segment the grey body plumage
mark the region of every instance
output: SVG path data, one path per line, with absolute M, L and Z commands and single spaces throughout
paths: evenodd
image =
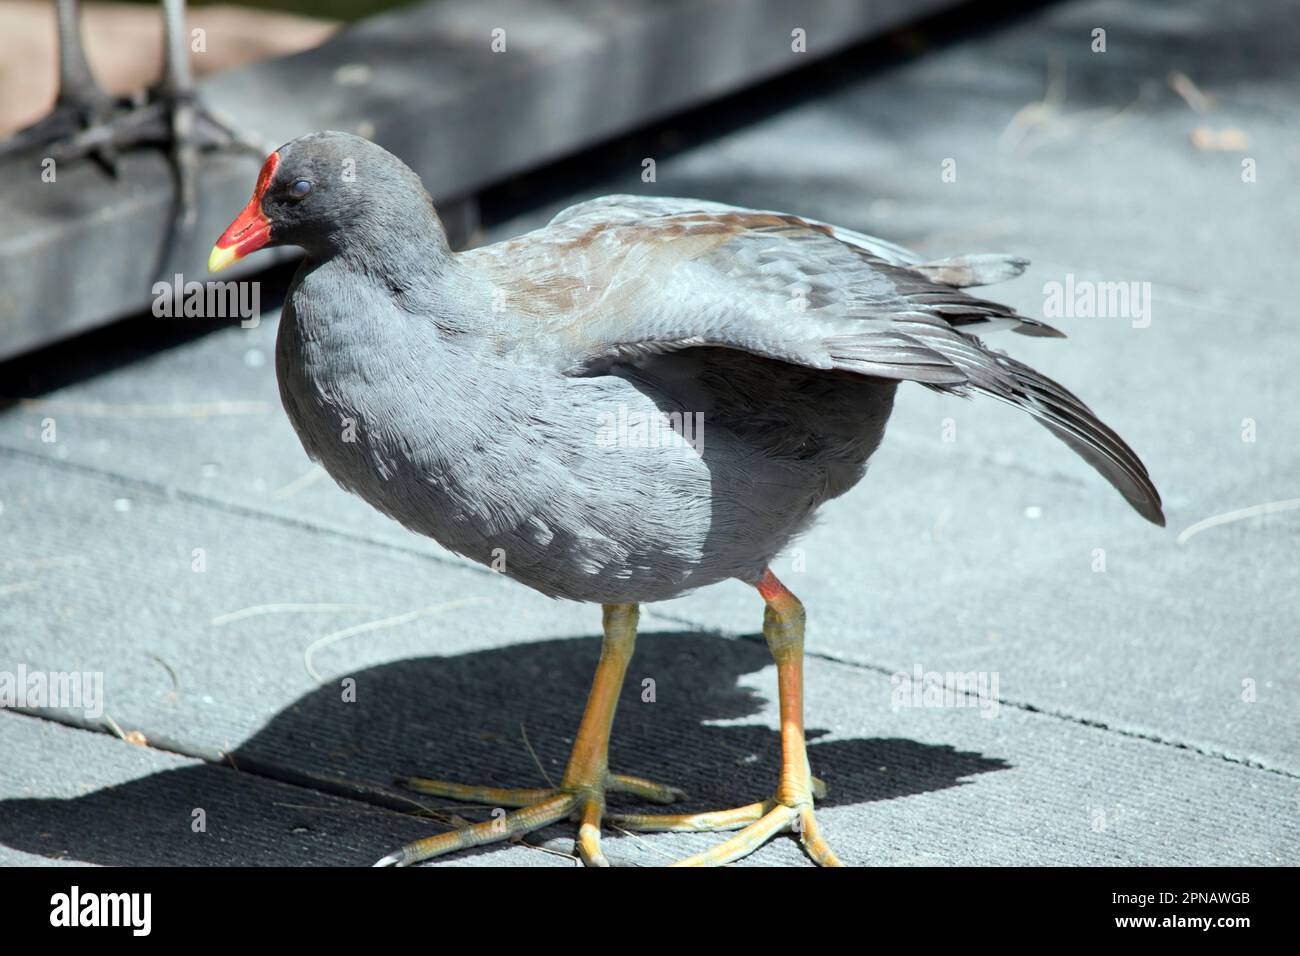
M 1026 409 L 1105 475 L 1146 518 L 1163 523 L 1158 496 L 1137 457 L 1072 394 L 1029 368 L 984 347 L 972 331 L 1009 327 L 1030 335 L 1060 333 L 958 288 L 1019 274 L 1024 261 L 1001 256 L 962 257 L 929 264 L 893 244 L 797 217 L 682 199 L 608 197 L 565 210 L 547 228 L 492 246 L 453 255 L 419 180 L 379 147 L 344 133 L 307 136 L 281 150 L 283 166 L 305 157 L 327 170 L 345 155 L 356 162 L 356 180 L 335 203 L 346 213 L 326 230 L 276 237 L 308 249 L 281 318 L 276 363 L 283 404 L 309 455 L 343 486 L 407 527 L 550 596 L 610 604 L 656 601 L 732 577 L 752 583 L 825 502 L 859 481 L 884 432 L 898 381 L 912 380 L 943 391 L 984 393 Z M 672 422 L 703 422 L 695 447 L 662 430 L 655 442 L 610 432 L 610 422 L 648 423 L 667 415 Z
M 601 603 L 652 602 L 731 577 L 755 581 L 768 560 L 805 526 L 818 504 L 855 484 L 883 431 L 895 384 L 826 377 L 771 361 L 711 348 L 651 357 L 641 367 L 617 366 L 600 375 L 579 377 L 515 363 L 476 341 L 464 342 L 409 314 L 316 312 L 309 278 L 289 298 L 277 342 L 277 369 L 286 410 L 306 449 L 342 486 L 409 528 L 548 595 Z M 694 446 L 664 433 L 642 445 L 635 434 L 602 437 L 602 421 L 644 422 L 673 413 L 703 418 Z M 818 413 L 804 399 L 830 409 Z

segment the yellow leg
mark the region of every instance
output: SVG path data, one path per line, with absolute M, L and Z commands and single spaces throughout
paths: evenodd
M 538 802 L 556 793 L 558 789 L 546 788 L 505 788 L 476 786 L 416 777 L 401 777 L 394 781 L 396 785 L 420 793 L 463 802 L 493 807 L 524 807 Z M 628 794 L 654 803 L 669 804 L 682 800 L 686 794 L 679 789 L 633 776 L 618 774 L 607 774 L 605 788 L 607 793 Z
M 810 774 L 803 724 L 803 656 L 804 608 L 797 598 L 767 570 L 757 585 L 767 605 L 763 632 L 777 665 L 782 747 L 782 765 L 777 791 L 770 800 L 734 809 L 711 813 L 664 816 L 644 815 L 619 815 L 609 818 L 629 829 L 653 831 L 724 830 L 740 828 L 740 832 L 715 847 L 673 864 L 677 866 L 704 866 L 723 865 L 750 854 L 779 833 L 790 831 L 797 833 L 810 857 L 819 865 L 836 866 L 842 865 L 821 835 L 813 810 L 814 799 L 825 796 L 825 785 Z
M 684 814 L 662 815 L 634 814 L 619 813 L 607 816 L 610 822 L 628 829 L 643 832 L 683 832 L 722 831 L 740 829 L 760 819 L 775 806 L 775 801 L 769 800 L 727 810 Z
M 416 778 L 401 778 L 399 784 L 422 793 L 497 807 L 517 807 L 513 813 L 498 812 L 494 819 L 408 844 L 375 865 L 407 865 L 463 848 L 502 841 L 534 831 L 570 816 L 580 823 L 576 848 L 584 864 L 596 866 L 609 865 L 600 846 L 600 830 L 607 792 L 626 793 L 658 803 L 671 803 L 684 797 L 681 791 L 637 777 L 609 774 L 607 764 L 609 736 L 621 687 L 634 649 L 638 608 L 634 605 L 604 605 L 604 638 L 600 660 L 566 770 L 559 786 L 553 789 L 480 787 Z
M 412 777 L 405 777 L 394 780 L 395 784 L 416 792 L 463 802 L 496 807 L 527 807 L 551 796 L 556 792 L 548 788 L 504 788 L 476 786 Z

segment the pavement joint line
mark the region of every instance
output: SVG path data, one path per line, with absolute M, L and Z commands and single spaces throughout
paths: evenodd
M 79 462 L 72 462 L 0 442 L 0 455 L 24 460 L 148 491 L 168 500 L 176 500 L 256 520 L 268 520 L 282 526 L 351 542 L 361 543 L 395 553 L 414 556 L 449 567 L 459 568 L 495 578 L 503 577 L 499 573 L 472 562 L 456 561 L 422 549 L 338 527 L 235 502 L 224 498 L 201 494 L 152 480 Z M 1038 473 L 1015 463 L 1004 465 L 997 462 L 993 456 L 978 453 L 970 460 L 977 465 L 986 465 L 1046 481 L 1077 488 L 1085 484 L 1073 476 L 1053 471 Z M 930 444 L 916 437 L 904 435 L 901 443 L 913 448 L 926 447 Z
M 417 557 L 450 567 L 460 568 L 495 578 L 502 577 L 498 573 L 475 564 L 459 562 L 424 550 L 337 527 L 237 503 L 223 498 L 200 494 L 152 480 L 78 462 L 72 462 L 0 443 L 0 456 L 22 459 L 38 464 L 53 467 L 148 492 L 165 499 L 179 501 L 256 520 L 266 520 L 283 526 Z
M 410 815 L 416 809 L 423 809 L 416 800 L 385 792 L 359 782 L 319 777 L 245 754 L 236 762 L 230 754 L 219 751 L 207 751 L 177 743 L 166 737 L 148 737 L 144 745 L 132 743 L 116 735 L 105 724 L 78 718 L 65 712 L 22 708 L 5 708 L 9 712 L 33 719 L 44 720 L 84 732 L 98 733 L 130 746 L 141 746 L 172 755 L 200 761 L 207 765 L 272 781 L 312 793 L 324 793 L 335 797 Z M 1292 779 L 1300 779 L 1298 774 L 1154 735 L 1113 727 L 1103 722 L 999 698 L 999 703 L 1027 712 L 1055 718 L 1159 745 L 1184 750 Z M 857 668 L 891 675 L 890 669 L 811 652 L 812 657 Z M 731 634 L 720 628 L 696 628 L 703 631 L 742 640 L 759 641 L 759 636 Z M 655 613 L 650 616 L 676 623 L 691 623 L 675 615 Z
M 1027 702 L 1000 696 L 993 698 L 1002 706 L 1162 746 L 1190 752 L 1205 757 L 1230 763 L 1300 781 L 1300 773 L 1252 759 L 1164 735 L 1155 731 L 1122 726 L 1101 719 L 1087 717 L 1058 708 L 1043 707 Z M 731 631 L 724 628 L 704 627 L 684 616 L 648 610 L 645 614 L 671 623 L 688 626 L 697 631 L 731 639 L 746 640 L 763 643 L 761 635 Z M 890 677 L 899 672 L 898 668 L 893 668 L 823 651 L 806 650 L 804 656 Z
M 330 795 L 388 809 L 400 813 L 409 813 L 420 808 L 418 800 L 374 789 L 373 785 L 336 778 L 320 777 L 263 760 L 254 755 L 241 755 L 237 762 L 231 753 L 188 746 L 166 737 L 147 737 L 144 744 L 134 743 L 118 736 L 104 723 L 86 720 L 62 711 L 40 710 L 23 707 L 10 707 L 2 711 L 38 720 L 43 720 L 78 731 L 104 735 L 123 744 L 199 761 L 209 766 L 274 781 L 302 789 Z
M 80 463 L 66 461 L 0 443 L 0 455 L 21 459 L 147 490 L 159 496 L 254 519 L 269 520 L 280 525 L 371 546 L 496 578 L 501 577 L 498 573 L 471 563 L 456 562 L 424 551 L 384 540 L 183 490 L 154 481 Z M 1185 750 L 1203 756 L 1294 779 L 1300 779 L 1300 774 L 1251 759 L 1169 737 L 1155 732 L 1123 727 L 1055 708 L 1043 708 L 1027 702 L 998 698 L 999 704 L 1167 747 Z M 706 627 L 687 617 L 646 609 L 647 615 L 688 627 L 698 632 L 736 639 L 759 640 L 753 636 L 722 628 Z M 808 656 L 890 676 L 898 671 L 894 668 L 817 651 L 807 651 Z M 205 756 L 176 749 L 179 754 L 207 760 Z

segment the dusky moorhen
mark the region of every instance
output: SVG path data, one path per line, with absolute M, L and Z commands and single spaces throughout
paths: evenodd
M 1163 526 L 1160 498 L 1138 456 L 1075 396 L 1037 371 L 983 345 L 974 333 L 1004 327 L 1029 335 L 1060 335 L 1042 323 L 960 290 L 1020 274 L 1024 260 L 983 254 L 929 262 L 889 242 L 796 216 L 688 199 L 611 196 L 573 205 L 540 230 L 489 246 L 453 254 L 429 196 L 415 173 L 378 145 L 349 134 L 323 131 L 294 140 L 268 157 L 249 203 L 214 247 L 209 266 L 214 271 L 266 245 L 297 245 L 307 253 L 289 291 L 278 332 L 276 367 L 283 404 L 306 450 L 339 484 L 414 531 L 547 595 L 603 605 L 604 646 L 566 772 L 555 789 L 500 789 L 418 779 L 402 781 L 420 792 L 517 809 L 504 817 L 417 841 L 379 862 L 402 864 L 526 833 L 570 816 L 580 823 L 576 849 L 587 864 L 608 863 L 599 843 L 602 818 L 639 830 L 740 830 L 682 865 L 724 864 L 751 852 L 779 832 L 794 830 L 816 863 L 839 863 L 818 828 L 812 807 L 823 786 L 810 772 L 803 733 L 803 606 L 768 569 L 772 558 L 808 525 L 819 505 L 856 485 L 880 441 L 899 381 L 913 381 L 943 392 L 987 394 L 1027 411 L 1108 479 L 1143 517 Z M 767 800 L 720 812 L 669 816 L 606 813 L 605 795 L 617 792 L 664 804 L 682 796 L 672 787 L 609 772 L 606 757 L 615 706 L 634 643 L 639 603 L 664 600 L 729 577 L 754 585 L 766 604 L 763 631 L 778 668 L 782 763 L 777 789 Z

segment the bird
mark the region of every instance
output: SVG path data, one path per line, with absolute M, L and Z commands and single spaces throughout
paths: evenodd
M 408 528 L 547 596 L 602 606 L 602 649 L 565 773 L 554 788 L 505 788 L 414 777 L 397 781 L 415 792 L 513 809 L 506 816 L 417 840 L 382 858 L 377 865 L 405 865 L 528 833 L 566 819 L 577 823 L 576 853 L 586 865 L 610 865 L 600 838 L 603 823 L 635 831 L 736 831 L 676 865 L 724 865 L 751 853 L 781 833 L 795 832 L 813 863 L 842 865 L 815 818 L 826 785 L 811 773 L 804 736 L 804 605 L 772 572 L 773 559 L 810 524 L 820 506 L 857 485 L 880 442 L 901 381 L 958 396 L 983 394 L 1025 411 L 1087 461 L 1147 520 L 1164 525 L 1160 496 L 1136 453 L 1065 387 L 981 341 L 978 334 L 1000 328 L 1032 336 L 1062 336 L 1045 323 L 963 290 L 1020 275 L 1026 260 L 996 253 L 928 260 L 890 242 L 813 219 L 695 199 L 615 194 L 572 205 L 539 230 L 455 253 L 418 174 L 377 144 L 347 133 L 323 131 L 297 138 L 268 155 L 248 204 L 214 245 L 208 266 L 215 272 L 265 246 L 298 246 L 305 254 L 288 291 L 277 333 L 275 365 L 282 404 L 306 452 L 342 487 Z M 763 634 L 777 667 L 782 766 L 773 793 L 749 804 L 692 814 L 610 813 L 605 799 L 613 793 L 664 806 L 684 798 L 675 786 L 619 773 L 608 766 L 608 745 L 619 693 L 634 647 L 640 607 L 730 579 L 753 586 L 764 604 Z
M 185 0 L 161 0 L 164 31 L 164 67 L 157 88 L 126 99 L 112 96 L 99 85 L 88 63 L 81 26 L 80 0 L 55 0 L 59 61 L 58 93 L 53 107 L 46 117 L 0 141 L 0 158 L 46 148 L 57 161 L 91 157 L 112 171 L 120 151 L 144 144 L 166 144 L 177 180 L 176 225 L 187 233 L 197 220 L 198 154 L 205 148 L 229 148 L 263 156 L 267 150 L 257 135 L 240 130 L 235 123 L 208 106 L 196 89 L 188 57 L 189 45 L 185 29 Z

